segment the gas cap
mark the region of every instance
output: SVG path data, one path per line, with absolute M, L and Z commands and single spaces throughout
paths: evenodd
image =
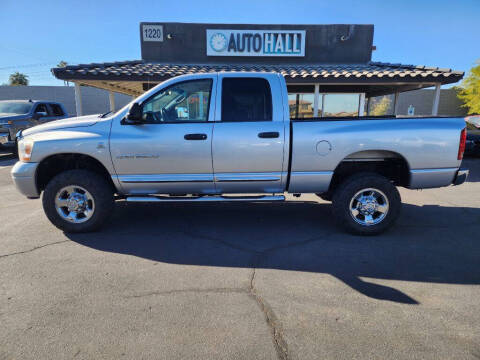
M 319 155 L 324 156 L 328 155 L 331 152 L 332 148 L 331 144 L 330 142 L 326 140 L 321 140 L 323 141 L 319 141 L 316 146 L 316 150 Z

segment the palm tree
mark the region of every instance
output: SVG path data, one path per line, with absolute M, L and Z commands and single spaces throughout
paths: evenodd
M 28 80 L 28 76 L 24 74 L 17 72 L 15 72 L 9 76 L 9 85 L 14 86 L 27 86 L 29 82 Z

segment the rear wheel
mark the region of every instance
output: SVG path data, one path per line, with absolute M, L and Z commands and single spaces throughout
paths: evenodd
M 399 216 L 401 205 L 400 195 L 396 187 L 386 178 L 380 175 L 373 173 L 360 173 L 353 175 L 343 182 L 336 190 L 333 195 L 333 210 L 336 221 L 348 231 L 355 234 L 366 235 L 373 235 L 380 234 L 393 224 Z
M 101 227 L 108 218 L 112 211 L 114 206 L 113 190 L 110 184 L 102 177 L 94 172 L 83 170 L 68 170 L 54 177 L 47 185 L 44 191 L 42 199 L 44 210 L 49 220 L 58 228 L 66 232 L 85 232 L 94 231 Z

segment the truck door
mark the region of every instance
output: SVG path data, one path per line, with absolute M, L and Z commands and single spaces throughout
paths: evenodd
M 118 179 L 124 191 L 131 194 L 149 194 L 160 193 L 171 194 L 214 193 L 214 188 L 211 149 L 213 126 L 213 105 L 217 74 L 192 77 L 193 79 L 174 83 L 158 91 L 141 103 L 144 122 L 139 125 L 129 125 L 119 119 L 114 119 L 110 139 L 111 154 Z
M 266 193 L 283 192 L 287 170 L 286 166 L 288 159 L 284 159 L 285 129 L 281 83 L 277 75 L 269 74 L 219 74 L 217 89 L 217 101 L 212 150 L 215 186 L 218 193 Z

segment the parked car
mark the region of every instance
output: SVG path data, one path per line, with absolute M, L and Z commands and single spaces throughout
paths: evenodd
M 476 156 L 480 156 L 480 115 L 475 115 L 473 116 L 469 116 L 465 118 L 466 123 L 467 127 L 467 135 L 466 144 L 465 155 Z
M 185 75 L 167 80 L 139 97 L 117 112 L 104 117 L 90 116 L 57 121 L 25 130 L 19 134 L 19 160 L 12 170 L 12 177 L 19 191 L 30 198 L 38 198 L 43 191 L 42 202 L 46 215 L 55 226 L 67 232 L 84 232 L 98 229 L 112 212 L 116 198 L 134 202 L 284 201 L 284 192 L 296 194 L 315 193 L 333 201 L 333 214 L 339 224 L 355 234 L 378 234 L 393 224 L 399 214 L 401 201 L 397 186 L 415 189 L 459 185 L 465 181 L 469 170 L 459 169 L 464 151 L 466 133 L 464 118 L 344 118 L 290 119 L 286 82 L 281 75 L 273 73 L 221 73 Z M 179 108 L 189 109 L 179 117 Z
M 56 102 L 27 100 L 4 100 L 0 102 L 0 145 L 14 147 L 16 142 L 16 135 L 18 131 L 32 127 L 41 124 L 55 120 L 67 118 L 68 116 L 62 104 Z

